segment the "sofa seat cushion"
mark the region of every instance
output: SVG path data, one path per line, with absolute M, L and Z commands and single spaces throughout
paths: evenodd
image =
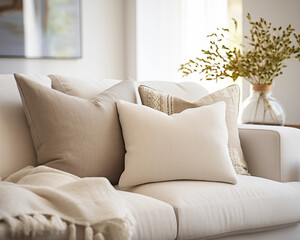
M 223 236 L 244 232 L 253 232 L 254 229 L 263 229 L 275 227 L 300 221 L 300 188 L 297 189 L 297 183 L 290 185 L 256 177 L 238 175 L 238 184 L 234 185 L 214 182 L 192 181 L 179 181 L 152 183 L 138 186 L 126 189 L 128 191 L 143 194 L 163 201 L 173 206 L 176 214 L 178 227 L 178 239 L 194 239 L 203 238 L 211 236 Z
M 174 210 L 172 206 L 162 201 L 149 197 L 140 194 L 136 194 L 128 192 L 123 191 L 119 191 L 126 202 L 134 217 L 136 221 L 136 225 L 133 234 L 132 240 L 157 240 L 159 239 L 164 240 L 175 239 L 177 234 L 177 225 L 176 216 Z

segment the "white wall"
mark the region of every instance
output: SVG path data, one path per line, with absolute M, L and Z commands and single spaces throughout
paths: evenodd
M 62 74 L 76 76 L 84 76 L 88 75 L 92 77 L 125 79 L 125 71 L 125 13 L 124 9 L 125 5 L 124 0 L 82 0 L 82 58 L 73 60 L 38 59 L 6 58 L 0 58 L 0 74 L 9 73 L 15 73 L 48 74 Z
M 248 21 L 245 17 L 248 11 L 254 20 L 260 17 L 264 18 L 275 26 L 281 26 L 285 27 L 291 24 L 299 35 L 300 31 L 300 0 L 243 0 L 243 14 L 244 18 L 243 20 L 244 34 L 249 34 L 249 28 Z M 297 60 L 290 60 L 286 62 L 287 68 L 284 69 L 284 74 L 278 77 L 274 80 L 273 93 L 274 97 L 278 99 L 282 104 L 286 111 L 286 124 L 300 124 L 300 106 L 299 108 L 300 100 L 300 62 Z M 248 97 L 250 86 L 245 80 L 244 89 L 244 97 Z
M 136 0 L 125 0 L 125 47 L 125 60 L 126 78 L 129 79 L 133 80 L 137 79 L 137 56 L 136 45 L 137 41 L 136 26 L 136 19 L 137 7 Z

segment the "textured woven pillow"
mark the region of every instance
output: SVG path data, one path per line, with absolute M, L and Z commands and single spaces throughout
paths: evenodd
M 115 102 L 119 99 L 135 102 L 135 93 L 132 81 L 124 81 L 108 89 L 90 100 L 67 95 L 60 92 L 36 83 L 27 78 L 20 75 L 15 75 L 31 134 L 36 151 L 38 164 L 44 164 L 76 175 L 82 177 L 91 176 L 99 176 L 106 177 L 110 180 L 112 184 L 116 184 L 123 170 L 125 150 L 122 134 L 120 126 Z
M 137 185 L 145 183 L 184 179 L 228 182 L 229 183 L 237 183 L 236 174 L 231 162 L 228 150 L 228 133 L 225 120 L 225 102 L 220 102 L 207 106 L 199 108 L 188 109 L 178 114 L 168 115 L 159 111 L 140 105 L 129 103 L 122 101 L 118 101 L 117 104 L 120 121 L 122 128 L 126 148 L 125 161 L 125 169 L 120 178 L 119 187 L 125 187 Z
M 240 143 L 237 125 L 237 121 L 239 104 L 239 87 L 236 85 L 232 85 L 228 87 L 215 92 L 204 97 L 195 102 L 191 103 L 176 97 L 156 90 L 143 85 L 141 85 L 138 90 L 142 101 L 142 104 L 157 110 L 161 111 L 170 115 L 174 113 L 179 113 L 188 108 L 192 108 L 205 106 L 220 101 L 224 101 L 226 104 L 226 121 L 229 137 L 228 145 L 229 149 L 229 153 L 236 173 L 245 175 L 249 175 L 248 170 L 247 164 L 244 158 Z

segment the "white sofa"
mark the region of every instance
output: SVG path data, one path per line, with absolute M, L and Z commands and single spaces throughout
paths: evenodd
M 271 126 L 242 125 L 239 129 L 241 143 L 245 158 L 252 176 L 238 176 L 238 183 L 235 185 L 217 182 L 193 181 L 175 181 L 151 183 L 128 188 L 120 192 L 126 201 L 137 223 L 134 230 L 133 239 L 184 239 L 188 240 L 199 239 L 248 240 L 254 239 L 269 240 L 284 239 L 295 240 L 300 239 L 300 181 L 300 130 L 292 128 Z M 36 156 L 17 87 L 13 75 L 0 75 L 0 175 L 2 179 L 20 169 L 29 165 L 36 165 Z M 208 93 L 199 84 L 191 83 L 146 82 L 144 84 L 193 102 Z M 0 222 L 0 239 L 11 239 L 8 227 L 5 222 Z M 54 236 L 47 234 L 43 236 L 37 236 L 37 239 L 68 239 L 68 228 L 65 232 Z M 119 82 L 114 80 L 102 80 L 103 90 Z M 83 231 L 77 231 L 78 239 L 83 239 Z M 51 86 L 50 79 L 44 76 L 45 84 Z M 14 239 L 32 239 L 23 236 Z

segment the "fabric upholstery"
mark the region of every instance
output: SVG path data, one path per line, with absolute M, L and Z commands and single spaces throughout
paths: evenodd
M 179 82 L 154 81 L 143 81 L 139 82 L 136 82 L 137 86 L 137 88 L 141 85 L 149 87 L 171 95 L 173 95 L 185 100 L 186 101 L 192 102 L 196 101 L 200 98 L 205 96 L 209 93 L 208 92 L 199 82 L 200 81 L 194 82 L 189 82 L 185 81 Z
M 0 147 L 0 176 L 3 180 L 9 175 L 20 169 L 29 165 L 36 165 L 36 154 L 33 146 L 29 129 L 24 112 L 19 92 L 13 75 L 0 75 Z M 35 75 L 28 76 L 34 81 L 44 85 L 45 86 L 50 88 L 51 81 L 48 77 Z
M 300 220 L 300 188 L 287 184 L 251 176 L 238 175 L 238 183 L 234 185 L 222 183 L 198 181 L 175 181 L 155 183 L 151 183 L 125 189 L 128 191 L 143 194 L 160 200 L 170 204 L 174 207 L 176 213 L 178 226 L 178 239 L 191 239 L 206 238 L 210 236 L 230 235 L 241 232 L 245 233 L 254 231 L 258 228 L 276 227 L 299 222 Z M 296 183 L 299 187 L 300 183 Z
M 48 75 L 52 82 L 52 88 L 69 95 L 75 96 L 83 98 L 89 99 L 96 96 L 101 92 L 114 85 L 120 82 L 120 80 L 110 79 L 82 78 L 71 77 L 62 75 Z M 175 95 L 187 101 L 194 101 L 203 96 L 207 95 L 207 90 L 199 84 L 194 82 L 180 82 L 152 81 L 146 81 L 142 82 L 134 82 L 135 84 L 137 99 L 138 103 L 141 104 L 141 102 L 138 91 L 138 86 L 143 85 L 151 87 L 167 93 Z
M 60 75 L 49 75 L 48 77 L 51 79 L 52 83 L 51 85 L 53 89 L 54 89 L 66 94 L 83 98 L 88 99 L 90 99 L 96 96 L 100 93 L 113 86 L 121 82 L 120 80 L 108 79 L 101 80 L 99 79 L 82 78 L 78 78 Z
M 233 235 L 225 237 L 215 238 L 212 239 L 225 240 L 281 240 L 285 239 L 290 240 L 299 240 L 300 232 L 300 223 L 297 224 L 291 224 L 280 226 L 274 226 L 274 227 L 270 229 L 262 228 L 253 229 L 253 231 L 249 233 L 237 233 Z
M 249 124 L 239 126 L 239 133 L 245 157 L 249 166 L 249 172 L 253 175 L 283 182 L 290 181 L 300 181 L 300 149 L 299 145 L 300 139 L 300 130 L 295 128 L 276 126 L 247 125 Z
M 130 192 L 118 191 L 126 202 L 128 207 L 135 219 L 137 223 L 134 230 L 132 240 L 168 240 L 175 239 L 177 234 L 177 225 L 176 218 L 174 210 L 171 205 L 161 201 L 143 195 L 131 193 Z
M 36 83 L 25 77 L 16 74 L 17 81 L 34 144 L 37 155 L 37 159 L 38 163 L 69 172 L 81 177 L 90 176 L 98 176 L 107 177 L 113 184 L 117 183 L 123 170 L 123 166 L 125 150 L 121 131 L 119 123 L 115 101 L 119 99 L 135 102 L 135 93 L 132 81 L 124 81 L 114 86 L 90 100 L 75 97 L 64 94 Z
M 180 179 L 189 179 L 215 181 L 219 181 L 231 183 L 236 183 L 236 176 L 228 152 L 228 134 L 225 119 L 225 110 L 226 106 L 224 102 L 220 102 L 207 106 L 199 108 L 188 109 L 178 114 L 174 114 L 170 116 L 166 114 L 148 107 L 122 101 L 118 101 L 117 106 L 126 149 L 125 160 L 125 169 L 121 176 L 119 183 L 121 187 L 141 184 L 149 182 L 164 181 Z
M 297 146 L 299 130 L 292 128 L 268 126 L 251 126 L 247 125 L 247 130 L 243 125 L 240 131 L 241 142 L 247 162 L 249 165 L 250 173 L 254 175 L 273 178 L 280 181 L 295 180 L 299 179 L 299 154 L 298 154 L 300 148 Z M 36 165 L 36 160 L 35 151 L 32 142 L 29 129 L 23 109 L 21 101 L 13 75 L 0 75 L 0 167 L 0 176 L 4 178 L 19 169 L 29 165 Z M 277 240 L 281 239 L 298 240 L 300 233 L 300 224 L 296 225 L 291 224 L 286 225 L 252 228 L 244 231 L 230 232 L 235 236 L 225 237 L 219 237 L 223 240 Z M 157 215 L 162 214 L 162 219 L 170 218 L 164 211 L 155 204 L 151 205 L 142 196 L 138 203 L 134 201 L 129 206 L 132 210 L 136 210 L 135 216 L 139 214 L 140 217 L 147 216 L 147 220 L 139 221 L 153 223 L 148 225 L 149 229 L 144 225 L 137 224 L 138 232 L 143 232 L 135 239 L 144 239 L 149 233 L 157 231 L 157 235 L 163 234 L 160 230 L 173 231 L 168 228 L 171 224 L 170 222 L 160 221 Z M 181 82 L 183 83 L 159 82 L 156 81 L 140 83 L 156 89 L 176 96 L 190 102 L 196 101 L 201 97 L 206 95 L 206 90 L 196 83 Z M 62 239 L 68 239 L 67 228 L 65 232 L 52 235 L 37 236 L 37 239 L 53 239 L 57 240 Z M 44 76 L 30 76 L 31 79 L 35 78 L 38 82 L 50 88 L 50 79 Z M 9 239 L 7 226 L 1 222 L 0 225 L 0 239 Z M 78 239 L 84 239 L 84 232 L 78 230 Z M 152 218 L 150 214 L 155 212 L 155 209 L 159 209 L 156 216 Z M 109 87 L 104 83 L 105 87 L 101 91 L 101 92 Z M 112 80 L 112 86 L 116 82 Z M 156 222 L 158 225 L 151 225 Z M 258 183 L 263 185 L 263 181 Z M 171 210 L 167 212 L 171 215 Z M 139 198 L 132 197 L 134 200 Z M 22 237 L 17 239 L 26 239 Z
M 188 108 L 192 108 L 199 107 L 211 104 L 220 101 L 226 101 L 226 122 L 229 135 L 229 143 L 228 141 L 229 152 L 233 165 L 235 169 L 236 173 L 248 175 L 247 163 L 245 161 L 241 147 L 238 133 L 237 122 L 239 103 L 239 88 L 237 85 L 233 85 L 210 94 L 192 103 L 184 100 L 172 95 L 161 92 L 146 86 L 139 86 L 139 91 L 143 105 L 145 105 L 168 114 L 179 113 Z

